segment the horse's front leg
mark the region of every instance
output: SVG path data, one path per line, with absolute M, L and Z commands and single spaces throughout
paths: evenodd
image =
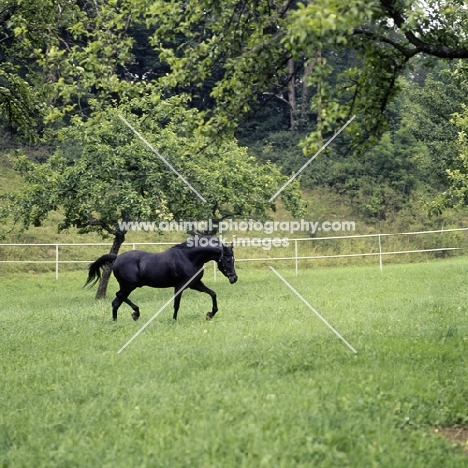
M 202 281 L 200 281 L 194 285 L 190 286 L 190 288 L 197 291 L 206 293 L 210 295 L 212 299 L 212 311 L 207 313 L 206 315 L 206 319 L 208 320 L 212 319 L 218 310 L 216 293 L 205 285 Z

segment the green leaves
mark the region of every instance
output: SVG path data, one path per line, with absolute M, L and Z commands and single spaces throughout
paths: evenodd
M 89 116 L 92 99 L 97 99 L 101 106 L 120 103 L 125 98 L 142 96 L 151 80 L 158 82 L 160 96 L 189 93 L 198 109 L 203 112 L 204 125 L 212 135 L 234 131 L 240 120 L 255 109 L 263 93 L 281 95 L 290 82 L 297 88 L 302 77 L 302 66 L 320 53 L 355 53 L 360 63 L 336 80 L 332 66 L 323 59 L 308 70 L 310 86 L 316 94 L 311 108 L 317 114 L 317 128 L 312 128 L 302 147 L 307 154 L 314 152 L 324 136 L 341 125 L 344 118 L 357 114 L 362 129 L 353 133 L 356 146 L 361 145 L 373 134 L 385 130 L 385 119 L 382 112 L 398 91 L 398 79 L 414 56 L 421 53 L 444 58 L 468 57 L 467 11 L 459 1 L 427 1 L 423 9 L 408 1 L 391 2 L 359 0 L 317 0 L 301 3 L 264 0 L 223 1 L 203 0 L 146 1 L 138 0 L 77 2 L 44 0 L 15 2 L 8 0 L 0 12 L 0 114 L 7 123 L 29 134 L 34 125 L 42 121 L 55 124 L 71 113 Z M 150 54 L 154 63 L 142 65 L 137 61 L 144 61 Z M 294 70 L 287 68 L 290 58 L 298 63 Z M 135 67 L 146 70 L 141 76 L 133 71 Z M 147 50 L 150 43 L 154 51 Z M 140 56 L 139 49 L 146 49 Z
M 64 215 L 59 230 L 76 227 L 83 232 L 95 232 L 115 235 L 119 230 L 119 221 L 149 221 L 221 219 L 229 217 L 266 218 L 273 204 L 268 201 L 271 196 L 285 181 L 278 168 L 271 164 L 259 165 L 232 139 L 220 139 L 216 144 L 198 129 L 199 115 L 195 110 L 184 110 L 184 96 L 161 100 L 149 94 L 139 99 L 129 99 L 117 108 L 99 109 L 87 120 L 74 116 L 70 125 L 60 131 L 61 146 L 45 164 L 33 164 L 24 157 L 19 157 L 14 164 L 29 184 L 28 191 L 11 195 L 9 202 L 10 215 L 25 227 L 41 224 L 50 210 L 62 209 Z M 207 201 L 200 200 L 178 176 L 122 122 L 118 115 L 124 116 L 146 141 L 147 140 Z M 292 184 L 285 190 L 284 197 L 287 208 L 298 216 L 303 208 L 297 184 Z
M 288 83 L 305 78 L 315 93 L 311 107 L 317 116 L 317 127 L 312 129 L 302 145 L 306 154 L 315 153 L 325 136 L 343 124 L 345 119 L 356 113 L 360 128 L 353 127 L 348 130 L 353 138 L 353 148 L 357 150 L 375 141 L 375 136 L 386 130 L 385 109 L 400 90 L 400 78 L 414 56 L 423 53 L 435 57 L 468 57 L 468 47 L 465 20 L 467 13 L 458 1 L 439 2 L 429 1 L 424 9 L 415 7 L 413 2 L 402 2 L 321 0 L 301 3 L 273 3 L 265 1 L 224 2 L 222 11 L 216 1 L 157 2 L 146 11 L 148 22 L 154 28 L 153 43 L 161 52 L 161 59 L 167 62 L 170 70 L 160 82 L 163 87 L 181 87 L 185 89 L 204 89 L 215 102 L 206 119 L 206 127 L 214 133 L 234 130 L 239 121 L 254 110 L 262 93 L 282 96 Z M 335 70 L 326 60 L 318 61 L 308 71 L 308 77 L 301 76 L 301 66 L 315 57 L 317 53 L 340 55 L 352 52 L 356 56 L 353 65 L 336 79 Z M 295 70 L 288 69 L 287 61 L 293 58 L 298 64 Z
M 0 53 L 11 59 L 0 62 L 0 111 L 2 118 L 26 133 L 43 121 L 52 132 L 71 122 L 60 134 L 62 146 L 46 168 L 33 168 L 41 184 L 50 189 L 61 203 L 67 200 L 65 225 L 85 226 L 110 231 L 120 218 L 185 217 L 266 216 L 271 206 L 266 201 L 284 180 L 274 165 L 258 166 L 232 137 L 240 121 L 250 114 L 266 96 L 274 96 L 290 107 L 292 130 L 299 120 L 308 133 L 300 144 L 306 156 L 315 152 L 326 138 L 354 114 L 358 116 L 348 130 L 352 138 L 350 145 L 356 152 L 374 144 L 376 136 L 387 130 L 385 111 L 402 87 L 401 76 L 415 55 L 423 53 L 437 57 L 467 57 L 466 10 L 459 1 L 427 2 L 428 8 L 418 9 L 410 1 L 322 0 L 301 3 L 264 0 L 246 1 L 181 0 L 148 2 L 141 0 L 108 1 L 100 0 L 82 3 L 26 0 L 17 4 L 9 1 L 0 13 Z M 209 202 L 203 204 L 117 117 L 121 112 Z M 300 201 L 292 185 L 283 196 L 291 210 L 300 211 Z M 150 51 L 152 63 L 140 67 L 137 60 L 145 60 Z M 58 173 L 56 178 L 46 175 L 47 170 Z M 342 54 L 345 65 L 338 71 Z M 32 218 L 40 223 L 42 213 Z M 295 90 L 301 105 L 296 106 Z
M 468 205 L 468 140 L 467 136 L 468 128 L 468 108 L 464 104 L 461 112 L 454 114 L 453 121 L 459 130 L 457 143 L 458 149 L 458 156 L 451 167 L 449 166 L 446 170 L 449 186 L 447 190 L 442 193 L 432 202 L 428 206 L 430 212 L 436 214 L 441 213 L 445 208 L 452 207 L 464 207 Z
M 283 41 L 293 52 L 297 58 L 301 52 L 309 57 L 318 50 L 322 50 L 326 48 L 346 45 L 355 28 L 368 20 L 373 12 L 373 6 L 372 2 L 359 1 L 343 2 L 331 0 L 318 0 L 306 5 L 299 3 L 298 8 L 289 15 L 287 26 L 287 33 Z

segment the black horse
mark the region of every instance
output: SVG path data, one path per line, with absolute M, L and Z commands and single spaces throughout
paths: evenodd
M 106 265 L 111 266 L 114 275 L 118 282 L 120 287 L 112 304 L 113 321 L 117 321 L 117 312 L 123 301 L 133 309 L 132 318 L 137 321 L 141 314 L 138 307 L 127 298 L 132 291 L 139 287 L 146 286 L 157 288 L 163 288 L 174 287 L 175 294 L 173 319 L 176 320 L 183 290 L 188 288 L 209 294 L 212 299 L 212 310 L 205 315 L 207 320 L 212 319 L 218 310 L 217 304 L 216 293 L 205 285 L 201 280 L 204 272 L 202 268 L 204 264 L 210 261 L 216 261 L 219 269 L 229 280 L 232 285 L 238 278 L 235 271 L 234 262 L 233 245 L 227 246 L 221 242 L 218 238 L 210 236 L 196 236 L 161 253 L 153 253 L 137 250 L 128 251 L 118 256 L 114 254 L 108 254 L 104 255 L 89 265 L 89 273 L 85 286 L 89 284 L 94 285 L 101 277 L 101 268 Z

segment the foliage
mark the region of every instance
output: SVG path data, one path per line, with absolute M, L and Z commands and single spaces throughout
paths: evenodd
M 417 161 L 425 156 L 425 147 L 417 143 L 407 128 L 400 128 L 394 131 L 386 132 L 374 147 L 365 152 L 364 157 L 354 161 L 354 165 L 349 158 L 345 161 L 342 173 L 338 175 L 344 182 L 341 189 L 350 197 L 358 212 L 364 215 L 366 219 L 383 220 L 390 214 L 400 211 L 410 199 L 410 195 L 421 181 L 418 177 Z M 339 165 L 336 172 L 340 172 Z
M 129 96 L 138 85 L 127 79 L 125 65 L 132 61 L 133 40 L 127 33 L 131 16 L 129 1 L 113 2 L 98 0 L 91 2 L 71 2 L 67 0 L 57 0 L 23 1 L 7 0 L 0 8 L 0 122 L 18 130 L 32 138 L 44 130 L 43 126 L 56 121 L 72 112 L 84 114 L 89 113 L 89 98 L 97 98 L 102 105 L 125 94 Z
M 446 122 L 444 127 L 449 129 L 451 138 L 448 146 L 450 158 L 444 157 L 447 153 L 441 152 L 443 160 L 441 169 L 445 171 L 445 177 L 443 187 L 445 190 L 434 200 L 428 206 L 431 213 L 438 214 L 447 208 L 462 208 L 468 205 L 467 189 L 468 175 L 468 145 L 466 136 L 468 129 L 468 113 L 466 100 L 468 69 L 465 63 L 460 61 L 448 71 L 446 80 L 452 80 L 447 87 L 447 93 L 449 98 L 454 92 L 457 100 L 447 99 L 445 103 L 441 103 L 442 110 L 444 104 L 452 110 L 457 109 Z
M 332 192 L 340 194 L 342 203 L 349 203 L 353 208 L 353 213 L 371 223 L 381 221 L 393 216 L 412 200 L 416 192 L 427 191 L 440 185 L 430 170 L 431 164 L 435 165 L 435 156 L 431 160 L 425 140 L 420 142 L 413 134 L 414 124 L 406 109 L 409 99 L 403 93 L 388 109 L 390 129 L 382 135 L 377 143 L 360 154 L 354 154 L 349 150 L 350 138 L 346 136 L 335 141 L 332 147 L 313 161 L 301 175 L 301 187 L 308 189 L 324 187 Z M 264 129 L 259 118 L 241 127 L 241 141 L 248 142 L 249 149 L 261 161 L 270 160 L 281 166 L 284 173 L 288 174 L 296 172 L 304 163 L 304 159 L 297 145 L 304 132 L 279 131 L 271 119 L 272 128 L 269 132 Z M 414 211 L 419 209 L 413 204 Z
M 117 108 L 95 113 L 90 119 L 73 118 L 72 124 L 61 132 L 62 145 L 45 164 L 33 164 L 25 157 L 18 158 L 14 163 L 29 185 L 19 193 L 7 196 L 10 202 L 3 209 L 24 227 L 40 225 L 51 210 L 64 209 L 64 219 L 59 228 L 79 227 L 84 232 L 93 231 L 115 235 L 120 232 L 119 221 L 222 219 L 228 217 L 245 217 L 264 218 L 275 205 L 267 200 L 286 179 L 273 164 L 257 165 L 253 157 L 249 157 L 245 148 L 239 147 L 233 139 L 215 147 L 210 145 L 208 138 L 193 132 L 198 118 L 195 110 L 185 112 L 179 98 L 160 100 L 154 93 L 138 100 L 133 99 Z M 200 193 L 204 194 L 205 202 L 198 198 L 120 119 L 119 115 L 126 116 L 138 130 Z M 301 212 L 302 206 L 297 188 L 294 184 L 282 192 L 286 208 L 296 214 Z
M 44 97 L 32 86 L 41 71 L 36 68 L 34 60 L 41 49 L 45 49 L 49 41 L 53 41 L 56 23 L 60 28 L 60 22 L 55 13 L 53 2 L 46 0 L 40 0 L 36 2 L 19 2 L 15 0 L 7 0 L 0 5 L 0 124 L 19 130 L 29 137 L 34 133 L 34 127 L 37 123 L 35 119 L 45 109 Z
M 426 158 L 419 158 L 417 162 L 419 169 L 431 186 L 437 189 L 445 189 L 449 184 L 446 168 L 456 168 L 458 163 L 458 147 L 457 142 L 459 129 L 452 119 L 453 115 L 462 111 L 462 106 L 466 99 L 466 92 L 454 76 L 455 67 L 446 65 L 433 70 L 428 74 L 419 72 L 404 84 L 402 94 L 404 101 L 401 113 L 409 130 L 416 139 L 427 148 Z
M 458 144 L 458 154 L 454 166 L 447 168 L 447 176 L 449 184 L 448 188 L 435 199 L 430 205 L 430 210 L 434 213 L 439 213 L 448 207 L 466 207 L 468 204 L 468 140 L 467 136 L 468 126 L 468 110 L 465 104 L 461 113 L 455 114 L 453 121 L 459 129 Z
M 227 1 L 221 6 L 213 0 L 156 1 L 149 4 L 140 0 L 109 2 L 102 0 L 75 4 L 65 1 L 18 2 L 9 0 L 0 12 L 0 48 L 4 115 L 22 128 L 35 121 L 34 112 L 40 110 L 49 122 L 65 116 L 70 112 L 89 113 L 89 99 L 95 97 L 101 106 L 124 97 L 137 96 L 155 77 L 164 95 L 190 93 L 213 134 L 235 128 L 241 118 L 251 112 L 259 98 L 266 95 L 279 96 L 291 82 L 296 87 L 301 79 L 313 88 L 312 107 L 317 116 L 317 130 L 309 130 L 302 143 L 305 153 L 312 153 L 324 134 L 334 131 L 342 120 L 356 112 L 358 118 L 350 130 L 355 142 L 370 142 L 370 136 L 386 128 L 384 110 L 399 88 L 399 78 L 419 54 L 450 59 L 468 57 L 467 36 L 464 27 L 467 10 L 456 0 L 423 2 L 375 0 L 353 0 L 345 3 L 335 0 L 320 0 L 308 3 L 259 1 Z M 342 56 L 351 53 L 355 59 L 336 75 L 336 60 L 330 60 L 331 55 Z M 141 42 L 152 44 L 152 52 Z M 150 66 L 144 61 L 147 54 L 150 58 Z
M 70 114 L 78 114 L 83 117 L 87 116 L 99 106 L 103 107 L 117 101 L 122 97 L 138 96 L 141 91 L 141 82 L 127 73 L 127 66 L 133 61 L 132 50 L 134 42 L 128 31 L 132 21 L 131 2 L 125 0 L 121 2 L 110 2 L 103 0 L 97 0 L 76 6 L 71 16 L 67 20 L 64 31 L 60 35 L 60 41 L 54 46 L 49 48 L 39 61 L 40 66 L 49 72 L 51 78 L 46 83 L 49 94 L 51 98 L 45 120 L 51 123 Z
M 260 160 L 277 162 L 288 175 L 301 166 L 298 144 L 309 155 L 351 115 L 358 114 L 344 143 L 336 145 L 338 156 L 332 165 L 324 158 L 315 165 L 315 172 L 302 178 L 304 186 L 326 185 L 346 195 L 368 220 L 381 220 L 401 208 L 420 181 L 428 180 L 428 185 L 447 184 L 446 165 L 456 171 L 457 151 L 451 142 L 457 130 L 448 121 L 451 112 L 459 111 L 464 89 L 450 82 L 455 74 L 466 76 L 462 62 L 449 78 L 442 73 L 427 78 L 420 90 L 412 81 L 411 72 L 435 64 L 434 58 L 467 59 L 466 9 L 456 0 L 422 2 L 375 0 L 280 2 L 243 0 L 222 2 L 185 0 L 144 2 L 140 0 L 77 2 L 42 0 L 38 2 L 8 0 L 0 10 L 0 113 L 4 121 L 32 135 L 43 123 L 52 134 L 71 123 L 71 128 L 62 132 L 62 152 L 54 157 L 61 171 L 70 170 L 74 158 L 89 150 L 86 167 L 100 174 L 102 167 L 91 159 L 94 153 L 112 156 L 112 145 L 133 151 L 138 144 L 153 175 L 146 177 L 143 167 L 127 174 L 126 166 L 117 170 L 113 162 L 101 193 L 119 205 L 119 212 L 106 212 L 104 200 L 85 201 L 76 199 L 64 225 L 115 232 L 115 219 L 130 210 L 132 219 L 153 215 L 193 217 L 264 216 L 269 207 L 264 198 L 275 182 L 268 177 L 277 170 L 272 166 L 249 168 L 253 161 L 229 138 L 233 130 L 255 111 L 269 118 L 249 125 L 268 133 L 269 142 L 254 143 L 253 151 Z M 135 113 L 139 129 L 146 135 L 162 137 L 159 127 L 155 129 L 140 114 L 152 115 L 140 101 L 153 94 L 154 104 L 171 97 L 173 113 L 198 111 L 190 129 L 196 141 L 178 140 L 169 147 L 155 145 L 173 156 L 186 176 L 208 197 L 208 203 L 201 206 L 185 188 L 175 197 L 179 181 L 156 173 L 161 163 L 135 140 L 130 146 L 130 133 L 116 117 L 117 112 Z M 61 204 L 55 195 L 45 197 L 38 192 L 37 198 L 43 207 L 21 213 L 33 224 L 40 223 L 48 210 Z M 256 189 L 246 194 L 226 179 L 233 166 L 253 178 Z M 110 132 L 118 131 L 121 135 L 108 137 L 108 146 L 101 147 L 98 131 L 94 142 L 81 141 L 98 122 Z M 406 110 L 398 110 L 399 123 L 394 121 L 390 104 L 400 90 L 404 92 Z M 291 134 L 265 131 L 267 119 L 276 127 L 290 125 Z M 300 208 L 297 198 L 287 192 L 284 199 L 292 211 Z M 119 196 L 111 192 L 109 174 L 118 178 Z M 85 195 L 95 180 L 83 180 L 84 187 L 72 189 Z M 31 176 L 36 167 L 23 161 L 23 171 Z M 89 205 L 98 207 L 99 215 L 89 217 Z M 420 143 L 413 141 L 403 128 L 411 129 Z M 54 175 L 38 172 L 38 177 L 46 177 L 54 184 Z M 434 111 L 438 111 L 436 127 L 432 126 Z M 155 191 L 155 199 L 148 200 L 149 189 Z M 205 187 L 208 175 L 214 184 Z M 345 145 L 355 151 L 352 159 Z M 120 181 L 137 185 L 130 189 Z M 377 146 L 376 134 L 384 136 Z M 387 164 L 395 157 L 393 170 Z M 220 151 L 233 157 L 219 157 Z M 181 110 L 174 110 L 176 99 Z M 219 162 L 214 170 L 212 160 Z
M 148 23 L 155 26 L 152 44 L 160 50 L 161 58 L 171 67 L 171 72 L 160 81 L 163 86 L 183 86 L 187 89 L 195 89 L 205 83 L 214 70 L 221 70 L 223 75 L 212 84 L 211 95 L 216 101 L 216 105 L 206 116 L 208 124 L 212 125 L 215 132 L 235 126 L 239 117 L 251 111 L 261 92 L 284 89 L 286 83 L 295 78 L 287 70 L 287 63 L 291 58 L 303 64 L 314 64 L 307 78 L 317 91 L 314 98 L 314 107 L 319 116 L 319 128 L 303 140 L 303 148 L 306 153 L 315 152 L 323 134 L 335 130 L 339 122 L 356 112 L 358 118 L 350 130 L 355 142 L 362 144 L 372 142 L 371 136 L 385 128 L 385 117 L 383 112 L 399 88 L 399 78 L 413 58 L 420 54 L 449 59 L 468 57 L 467 36 L 464 27 L 467 12 L 458 1 L 447 1 L 441 4 L 435 0 L 415 5 L 409 1 L 374 1 L 354 0 L 346 3 L 334 0 L 320 0 L 305 4 L 292 2 L 224 2 L 222 10 L 216 1 L 154 2 L 146 11 Z M 328 83 L 333 68 L 329 60 L 316 61 L 316 53 L 326 49 L 341 52 L 346 49 L 355 51 L 359 60 L 347 68 L 336 83 Z

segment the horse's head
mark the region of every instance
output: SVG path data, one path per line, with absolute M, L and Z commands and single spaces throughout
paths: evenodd
M 230 247 L 223 244 L 221 247 L 222 248 L 222 252 L 221 256 L 218 261 L 218 267 L 222 274 L 228 278 L 231 284 L 235 283 L 238 279 L 234 266 L 234 262 L 233 243 Z

